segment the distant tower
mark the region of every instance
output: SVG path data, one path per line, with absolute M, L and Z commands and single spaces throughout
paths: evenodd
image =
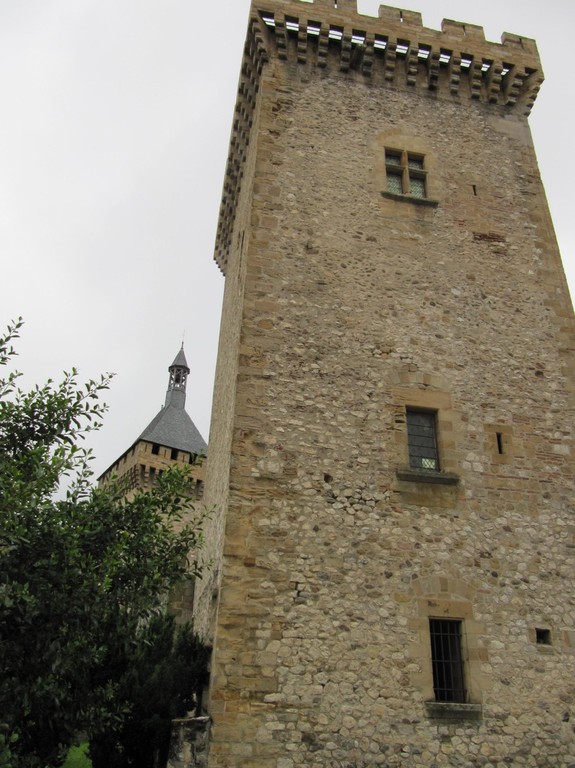
M 169 369 L 169 382 L 164 406 L 136 440 L 99 478 L 99 482 L 102 486 L 115 476 L 123 485 L 128 496 L 141 490 L 150 488 L 160 473 L 172 464 L 194 464 L 197 458 L 207 454 L 207 445 L 185 409 L 187 379 L 190 372 L 182 346 Z M 201 496 L 205 469 L 204 464 L 193 466 L 193 475 L 196 481 L 197 495 Z
M 480 768 L 566 768 L 575 764 L 575 546 L 573 313 L 526 119 L 544 77 L 534 40 L 509 34 L 492 44 L 479 26 L 444 20 L 441 32 L 424 27 L 419 13 L 381 6 L 378 19 L 357 14 L 355 0 L 254 0 L 250 13 L 216 247 L 216 259 L 226 278 L 205 501 L 217 509 L 209 530 L 214 568 L 197 590 L 197 624 L 214 643 L 209 712 L 213 721 L 209 768 Z

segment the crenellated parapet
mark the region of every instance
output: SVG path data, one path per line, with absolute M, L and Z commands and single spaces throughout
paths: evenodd
M 236 107 L 216 243 L 216 261 L 224 273 L 230 246 L 231 228 L 250 135 L 253 111 L 263 65 L 271 59 L 308 68 L 337 72 L 341 76 L 367 81 L 373 87 L 403 89 L 461 103 L 467 100 L 525 116 L 529 115 L 544 78 L 535 40 L 504 32 L 500 44 L 486 40 L 483 27 L 445 19 L 439 31 L 424 27 L 420 13 L 382 5 L 376 18 L 359 14 L 355 0 L 253 0 Z
M 529 113 L 543 79 L 540 60 L 534 40 L 504 33 L 500 44 L 487 41 L 482 27 L 444 19 L 440 31 L 424 27 L 420 13 L 382 5 L 377 18 L 358 14 L 355 0 L 269 0 L 252 5 L 251 18 L 266 28 L 260 32 L 268 55 L 322 67 L 330 65 L 344 72 L 354 70 L 369 78 L 381 79 L 376 76 L 382 74 L 384 82 L 438 92 L 438 95 L 463 96 L 508 107 L 518 106 L 523 113 Z

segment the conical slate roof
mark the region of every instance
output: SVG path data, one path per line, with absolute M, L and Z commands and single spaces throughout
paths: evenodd
M 180 367 L 187 369 L 188 374 L 190 371 L 187 362 L 182 344 L 180 349 L 170 368 Z
M 131 445 L 99 478 L 100 482 L 114 467 L 118 468 L 122 458 L 141 441 L 159 444 L 165 447 L 183 451 L 196 455 L 207 455 L 207 445 L 190 417 L 185 410 L 187 376 L 190 372 L 182 346 L 173 363 L 169 368 L 170 375 L 165 404 L 140 435 Z
M 168 447 L 189 452 L 193 454 L 207 453 L 207 445 L 190 417 L 183 408 L 175 407 L 172 403 L 163 407 L 142 433 L 138 439 L 160 444 Z
M 188 452 L 194 454 L 206 453 L 207 445 L 190 417 L 185 410 L 185 401 L 187 376 L 190 372 L 182 346 L 169 369 L 170 376 L 168 389 L 164 406 L 137 439 L 160 444 L 164 446 Z

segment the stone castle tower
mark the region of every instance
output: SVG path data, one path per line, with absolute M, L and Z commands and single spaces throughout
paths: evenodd
M 121 483 L 124 492 L 130 497 L 142 490 L 150 489 L 160 474 L 171 465 L 193 465 L 192 473 L 196 483 L 197 495 L 202 495 L 205 467 L 196 460 L 207 453 L 207 445 L 185 409 L 187 378 L 190 372 L 182 344 L 181 348 L 169 368 L 169 381 L 164 405 L 136 440 L 98 479 L 99 484 L 103 485 L 115 479 Z
M 370 768 L 374 766 L 524 766 L 556 768 L 575 765 L 575 531 L 573 475 L 573 313 L 526 119 L 544 78 L 534 40 L 504 33 L 501 44 L 486 41 L 481 27 L 445 20 L 440 31 L 425 28 L 419 14 L 381 6 L 378 19 L 357 14 L 355 0 L 253 0 L 243 60 L 216 249 L 226 283 L 205 499 L 217 509 L 208 534 L 216 567 L 196 591 L 196 625 L 215 643 L 208 710 L 212 720 L 209 768 Z

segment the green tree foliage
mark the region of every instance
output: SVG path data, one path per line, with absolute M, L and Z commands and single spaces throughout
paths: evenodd
M 63 765 L 63 768 L 93 768 L 92 763 L 88 755 L 88 743 L 84 743 L 79 746 L 72 746 L 69 751 L 66 760 Z
M 164 472 L 153 492 L 140 494 L 132 501 L 124 501 L 117 488 L 95 489 L 90 485 L 89 452 L 81 445 L 86 433 L 99 427 L 105 408 L 98 399 L 109 383 L 109 376 L 80 385 L 75 369 L 59 383 L 49 382 L 26 393 L 18 387 L 19 372 L 0 378 L 0 765 L 4 768 L 38 768 L 61 765 L 76 733 L 85 731 L 89 736 L 118 727 L 130 709 L 122 690 L 125 668 L 115 662 L 132 654 L 144 638 L 151 618 L 163 610 L 166 594 L 177 582 L 201 572 L 197 556 L 201 546 L 201 516 L 189 511 L 190 477 L 183 471 Z M 12 344 L 22 324 L 18 320 L 0 340 L 0 365 L 9 366 L 15 353 Z M 70 484 L 65 497 L 60 500 L 54 498 L 63 478 Z

